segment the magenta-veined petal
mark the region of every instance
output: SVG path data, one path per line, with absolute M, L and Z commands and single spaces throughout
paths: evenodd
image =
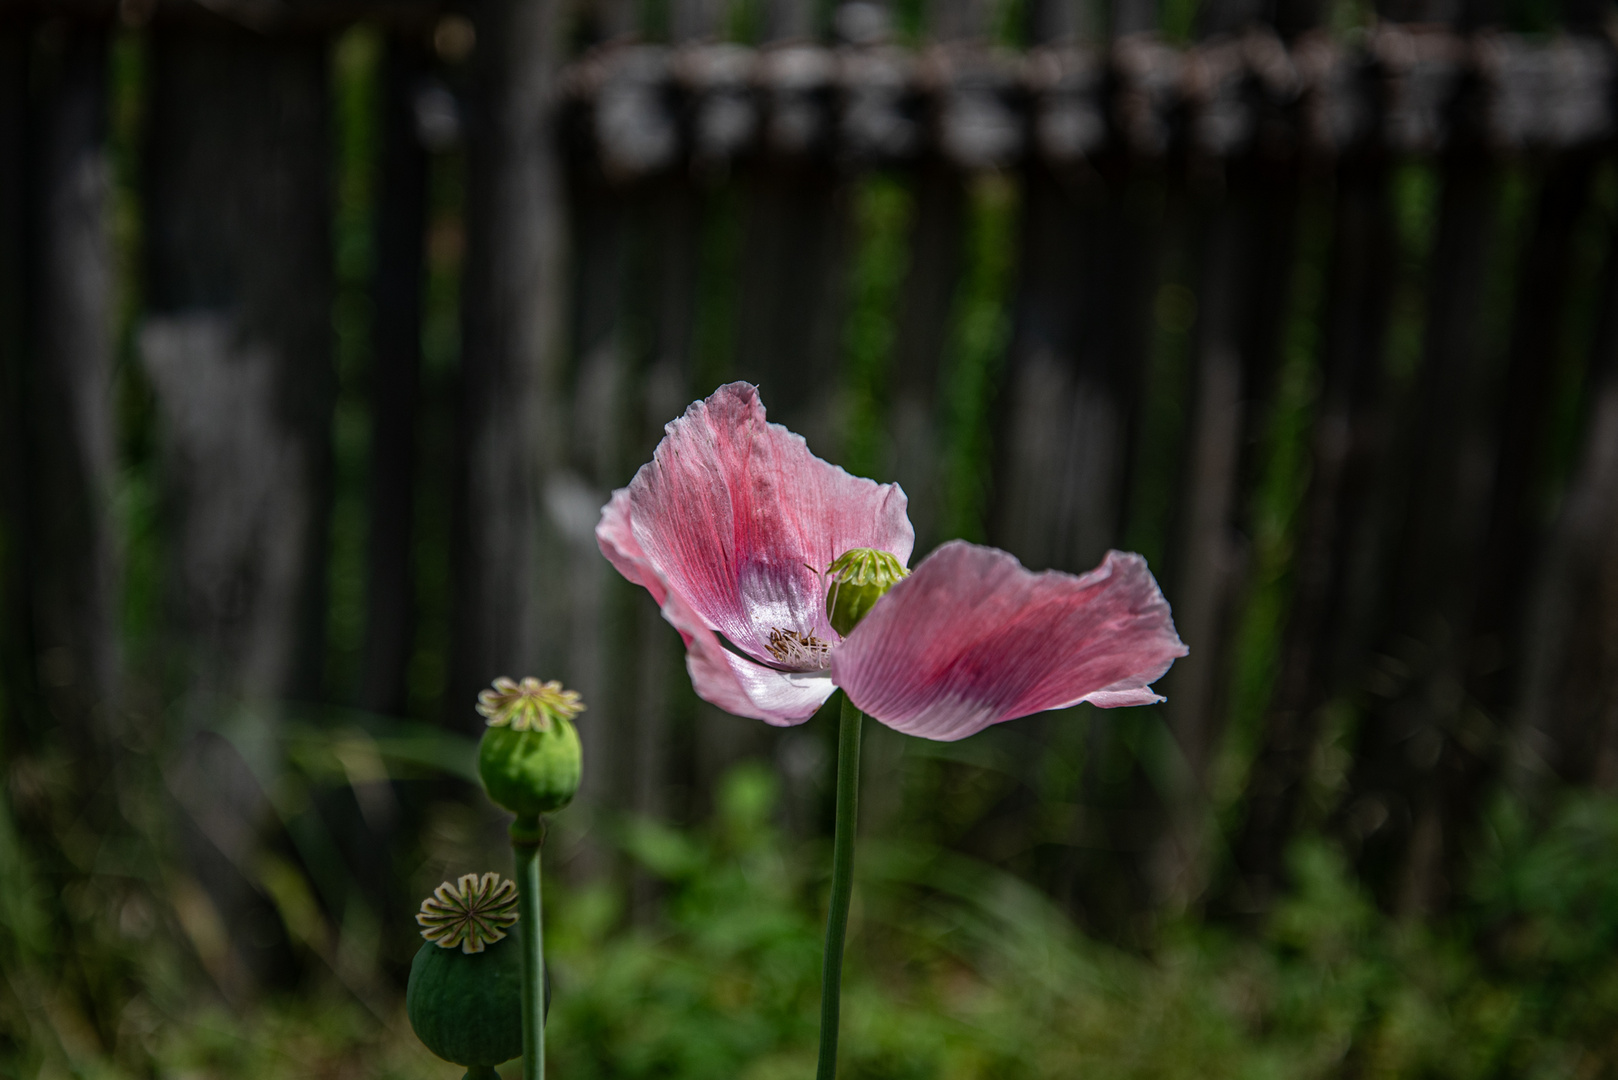
M 944 741 L 966 737 L 996 722 L 1088 701 L 1103 708 L 1162 701 L 1147 687 L 1188 651 L 1174 630 L 1169 608 L 1141 556 L 1110 551 L 1100 567 L 1081 576 L 1052 571 L 1032 573 L 1006 552 L 953 540 L 939 548 L 875 605 L 832 657 L 832 678 L 861 710 L 901 732 Z
M 687 647 L 687 668 L 699 697 L 735 715 L 762 720 L 776 726 L 789 726 L 806 721 L 836 689 L 826 672 L 809 674 L 784 672 L 764 666 L 724 648 L 719 639 L 676 593 L 669 593 L 662 607 L 663 617 L 679 631 Z
M 742 383 L 725 385 L 670 424 L 652 459 L 607 506 L 597 533 L 603 552 L 627 577 L 657 591 L 649 581 L 662 581 L 709 627 L 758 660 L 769 660 L 768 640 L 771 629 L 811 634 L 828 644 L 837 640 L 826 621 L 822 575 L 833 558 L 854 547 L 880 548 L 907 563 L 914 541 L 902 489 L 853 476 L 811 454 L 803 438 L 767 421 L 755 387 Z

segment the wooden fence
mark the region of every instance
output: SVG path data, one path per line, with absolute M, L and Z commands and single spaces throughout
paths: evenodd
M 496 674 L 558 675 L 586 694 L 590 797 L 597 805 L 680 816 L 729 762 L 767 753 L 809 791 L 826 760 L 813 729 L 783 734 L 700 707 L 682 678 L 678 642 L 645 598 L 612 577 L 591 537 L 599 506 L 648 457 L 664 422 L 725 378 L 756 380 L 771 411 L 824 455 L 905 485 L 922 550 L 963 531 L 1010 549 L 1031 566 L 1085 570 L 1114 544 L 1148 551 L 1192 651 L 1165 679 L 1162 711 L 1034 719 L 980 740 L 1015 779 L 958 842 L 1014 863 L 1101 926 L 1208 897 L 1236 915 L 1263 913 L 1283 886 L 1286 843 L 1303 827 L 1329 829 L 1390 909 L 1424 913 L 1450 904 L 1492 795 L 1618 780 L 1618 250 L 1612 242 L 1618 66 L 1609 6 L 1570 0 L 1553 29 L 1523 37 L 1485 0 L 1398 0 L 1362 17 L 1305 0 L 1206 0 L 1177 46 L 1143 1 L 820 5 L 479 0 L 464 10 L 423 3 L 228 0 L 10 3 L 0 6 L 0 383 L 8 756 L 65 740 L 91 774 L 161 716 L 170 785 L 195 812 L 193 847 L 239 861 L 257 813 L 231 749 L 208 733 L 224 702 L 333 700 L 390 716 L 428 710 L 469 726 L 474 691 Z M 331 685 L 334 408 L 345 431 L 334 347 L 332 40 L 356 19 L 380 28 L 366 394 L 351 410 L 368 433 L 362 646 L 350 689 Z M 156 431 L 164 647 L 120 656 L 128 514 L 115 501 L 130 425 Z M 139 205 L 118 205 L 108 180 L 113 40 L 140 63 Z M 434 290 L 458 290 L 460 324 L 449 367 L 422 358 Z M 902 744 L 876 734 L 872 810 L 880 819 Z M 1083 774 L 1055 797 L 1038 785 L 1049 754 Z M 445 663 L 422 659 L 431 632 Z

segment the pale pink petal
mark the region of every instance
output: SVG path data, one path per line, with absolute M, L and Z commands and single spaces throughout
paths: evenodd
M 1188 651 L 1175 633 L 1169 608 L 1141 556 L 1110 551 L 1100 567 L 1080 577 L 1053 571 L 1033 574 L 1004 552 L 955 540 L 939 548 L 880 600 L 832 657 L 832 678 L 861 710 L 900 731 L 937 740 L 958 740 L 1000 721 L 1089 701 L 1103 708 L 1162 700 L 1147 687 Z
M 630 521 L 630 502 L 628 488 L 616 490 L 604 510 L 595 532 L 599 548 L 612 565 L 630 582 L 647 588 L 659 606 L 663 603 L 667 590 L 634 536 Z
M 674 593 L 668 594 L 661 613 L 681 634 L 687 646 L 687 668 L 699 697 L 735 715 L 762 720 L 776 726 L 788 726 L 806 721 L 836 689 L 827 674 L 789 673 L 770 668 L 725 649 L 712 630 Z
M 791 630 L 836 642 L 825 616 L 823 572 L 834 558 L 853 547 L 878 548 L 907 563 L 914 539 L 902 489 L 853 476 L 811 454 L 801 437 L 767 421 L 755 387 L 735 382 L 721 388 L 668 425 L 653 458 L 606 508 L 598 535 L 603 551 L 628 578 L 646 584 L 648 567 L 710 628 L 753 657 L 768 661 L 767 641 L 771 629 Z

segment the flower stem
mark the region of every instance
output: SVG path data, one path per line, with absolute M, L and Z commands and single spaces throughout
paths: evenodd
M 863 714 L 844 694 L 842 701 L 839 732 L 832 884 L 823 962 L 820 1045 L 817 1080 L 834 1080 L 836 1073 L 843 954 L 851 895 L 854 846 L 857 823 L 859 768 Z
M 461 1080 L 499 1080 L 499 1074 L 494 1068 L 487 1066 L 471 1066 Z
M 523 1080 L 543 1080 L 545 1072 L 544 1045 L 543 941 L 541 911 L 540 850 L 544 836 L 543 826 L 537 816 L 518 818 L 510 828 L 518 890 L 519 919 L 517 925 L 517 935 L 521 949 L 521 994 L 523 1041 Z

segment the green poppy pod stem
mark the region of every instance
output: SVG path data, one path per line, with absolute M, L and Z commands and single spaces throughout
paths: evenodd
M 840 1014 L 840 998 L 844 948 L 853 880 L 854 839 L 857 827 L 859 761 L 864 714 L 843 694 L 841 706 L 837 767 L 833 867 L 823 962 L 821 1017 L 817 1080 L 834 1080 L 836 1072 Z
M 543 1080 L 545 1073 L 545 1015 L 543 993 L 543 950 L 540 855 L 545 832 L 543 822 L 536 816 L 518 818 L 510 827 L 518 889 L 519 916 L 517 934 L 520 947 L 524 1080 Z
M 523 1080 L 543 1080 L 545 1070 L 540 851 L 545 833 L 541 815 L 561 809 L 573 799 L 582 775 L 582 748 L 572 721 L 584 708 L 578 694 L 553 681 L 542 683 L 532 676 L 519 681 L 502 677 L 480 694 L 477 708 L 488 724 L 479 749 L 479 775 L 491 800 L 517 816 L 510 828 L 518 894 L 518 941 L 520 946 L 523 1060 Z

